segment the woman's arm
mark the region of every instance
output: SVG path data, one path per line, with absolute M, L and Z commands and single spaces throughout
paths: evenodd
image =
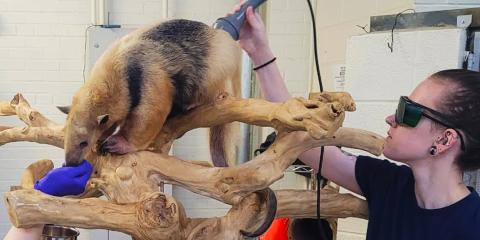
M 241 47 L 245 50 L 252 60 L 255 66 L 259 66 L 267 62 L 275 57 L 272 51 L 269 47 L 264 24 L 259 15 L 253 11 L 252 7 L 248 7 L 246 14 L 246 20 L 241 29 L 239 41 Z M 355 169 L 356 157 L 345 154 L 339 148 L 331 146 L 325 147 L 324 159 L 322 169 L 322 175 L 343 187 L 360 194 L 361 192 L 355 177 Z M 283 78 L 275 61 L 256 71 L 256 75 L 264 98 L 269 101 L 274 102 L 283 102 L 291 98 Z M 320 148 L 316 148 L 305 152 L 299 156 L 299 159 L 307 165 L 318 171 Z M 241 4 L 235 7 L 235 12 L 240 8 Z
M 10 229 L 4 238 L 4 240 L 39 240 L 41 236 L 43 228 L 43 225 L 39 225 L 31 228 L 17 228 L 13 226 Z

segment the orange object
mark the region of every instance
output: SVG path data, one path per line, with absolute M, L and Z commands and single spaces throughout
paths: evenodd
M 272 224 L 269 228 L 259 239 L 262 240 L 288 240 L 288 231 L 289 219 L 287 218 L 279 218 L 274 220 Z

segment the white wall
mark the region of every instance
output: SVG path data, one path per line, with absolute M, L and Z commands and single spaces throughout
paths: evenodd
M 359 26 L 366 26 L 367 32 L 369 29 L 370 16 L 380 15 L 395 14 L 409 8 L 413 8 L 414 4 L 413 0 L 341 0 L 337 1 L 323 0 L 319 0 L 316 11 L 317 18 L 318 38 L 321 71 L 324 82 L 325 89 L 330 91 L 334 90 L 333 79 L 334 75 L 333 72 L 334 66 L 341 64 L 345 65 L 346 49 L 346 42 L 349 37 L 366 33 Z M 311 89 L 318 91 L 318 85 L 315 79 L 311 84 Z
M 301 1 L 295 0 L 273 0 L 267 2 L 267 31 L 269 38 L 270 45 L 276 56 L 280 70 L 286 82 L 288 89 L 292 95 L 299 96 L 308 97 L 309 89 L 309 83 L 312 76 L 312 72 L 311 68 L 313 60 L 313 53 L 312 55 L 313 43 L 312 30 L 310 16 L 306 0 Z M 315 8 L 316 1 L 312 0 Z

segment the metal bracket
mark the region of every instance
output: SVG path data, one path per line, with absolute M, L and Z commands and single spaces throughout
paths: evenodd
M 451 28 L 480 28 L 480 8 L 469 8 L 465 9 L 447 10 L 429 12 L 403 13 L 398 19 L 395 29 L 399 30 L 402 29 L 420 29 Z M 394 25 L 397 14 L 392 15 L 374 16 L 370 17 L 370 32 L 387 31 L 391 31 L 393 25 Z
M 476 32 L 474 33 L 473 46 L 473 51 L 468 53 L 468 63 L 467 68 L 470 70 L 476 71 L 480 71 L 480 32 Z
M 468 28 L 472 23 L 472 15 L 460 15 L 458 16 L 457 17 L 457 27 L 462 28 Z

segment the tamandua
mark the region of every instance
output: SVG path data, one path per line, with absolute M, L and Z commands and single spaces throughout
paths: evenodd
M 88 149 L 109 136 L 104 146 L 106 151 L 119 154 L 146 149 L 155 138 L 168 118 L 181 114 L 193 107 L 212 102 L 224 91 L 236 96 L 240 96 L 241 51 L 237 43 L 224 31 L 214 29 L 202 23 L 188 20 L 171 20 L 156 25 L 136 30 L 113 43 L 95 64 L 87 81 L 75 94 L 68 114 L 64 139 L 67 165 L 75 165 L 80 163 Z M 225 128 L 220 126 L 210 128 L 210 145 L 214 166 L 226 166 L 223 149 L 225 140 L 222 133 Z

